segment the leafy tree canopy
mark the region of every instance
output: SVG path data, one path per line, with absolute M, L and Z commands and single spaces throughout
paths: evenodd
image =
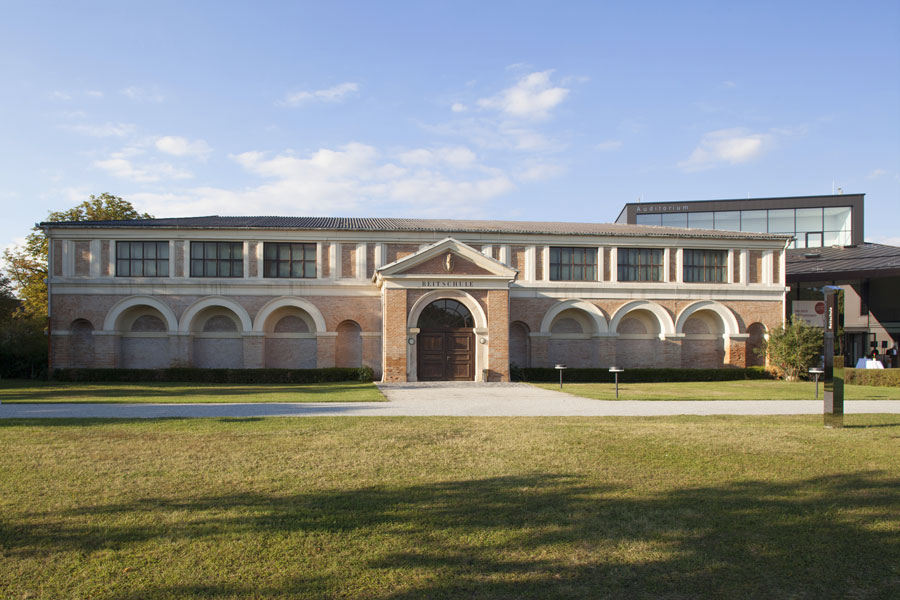
M 43 230 L 35 226 L 26 239 L 24 246 L 4 250 L 4 257 L 9 275 L 14 282 L 23 303 L 23 309 L 26 316 L 39 319 L 47 319 L 47 289 L 45 280 L 47 275 L 48 240 Z M 91 195 L 89 199 L 68 210 L 49 213 L 46 222 L 52 222 L 122 220 L 152 218 L 150 214 L 138 212 L 129 201 L 107 193 L 103 193 L 98 196 Z

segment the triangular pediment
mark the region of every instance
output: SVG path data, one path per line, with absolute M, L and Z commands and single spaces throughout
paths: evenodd
M 379 268 L 376 272 L 375 278 L 412 277 L 472 278 L 492 278 L 515 279 L 517 271 L 499 261 L 484 255 L 468 245 L 451 238 L 446 238 L 411 255 Z

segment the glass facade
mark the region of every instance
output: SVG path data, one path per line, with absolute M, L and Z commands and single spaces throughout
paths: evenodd
M 795 248 L 809 248 L 838 245 L 844 246 L 851 244 L 851 206 L 827 207 L 696 212 L 643 213 L 635 215 L 635 223 L 639 225 L 650 225 L 763 233 L 771 233 L 791 235 L 795 238 L 790 247 Z

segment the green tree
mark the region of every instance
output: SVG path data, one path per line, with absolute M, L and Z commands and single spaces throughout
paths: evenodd
M 32 378 L 41 374 L 45 371 L 47 363 L 47 342 L 42 321 L 26 317 L 21 310 L 22 302 L 14 296 L 10 280 L 6 277 L 0 274 L 0 377 L 23 377 Z
M 4 323 L 13 317 L 22 303 L 15 297 L 9 278 L 0 273 L 0 324 Z
M 759 351 L 762 355 L 768 354 L 770 363 L 782 371 L 786 380 L 795 381 L 810 368 L 818 366 L 824 347 L 824 337 L 822 329 L 808 325 L 804 320 L 791 316 L 790 320 L 785 324 L 770 331 L 768 340 Z
M 22 309 L 26 316 L 44 321 L 47 316 L 47 292 L 46 281 L 48 270 L 48 240 L 43 230 L 35 226 L 28 236 L 24 245 L 5 250 L 4 257 L 9 275 L 15 284 L 23 305 Z M 107 193 L 103 193 L 98 196 L 91 195 L 89 199 L 66 211 L 49 212 L 46 222 L 119 220 L 153 218 L 148 213 L 140 213 L 127 201 Z

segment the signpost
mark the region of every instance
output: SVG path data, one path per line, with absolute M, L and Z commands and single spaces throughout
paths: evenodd
M 844 371 L 843 355 L 837 353 L 835 339 L 839 329 L 842 318 L 840 307 L 842 303 L 843 290 L 836 286 L 824 286 L 826 305 L 824 339 L 824 427 L 829 428 L 843 428 L 844 400 Z

